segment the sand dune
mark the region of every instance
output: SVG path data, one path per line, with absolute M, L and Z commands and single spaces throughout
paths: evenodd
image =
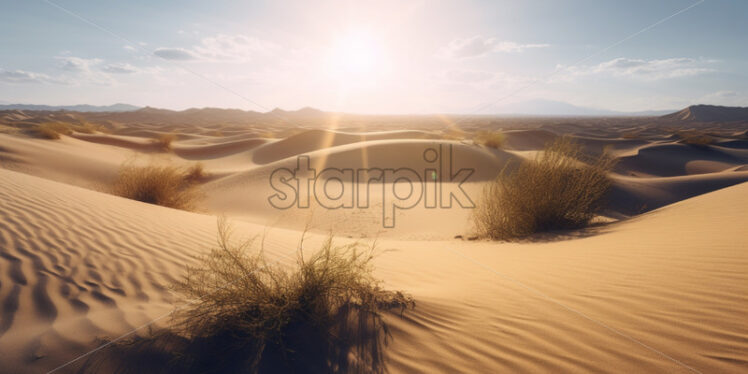
M 698 174 L 722 171 L 734 166 L 745 164 L 746 157 L 738 157 L 717 147 L 702 148 L 681 144 L 659 144 L 638 148 L 636 155 L 621 157 L 618 169 L 646 176 L 673 176 L 689 174 Z
M 706 132 L 716 140 L 711 145 L 686 145 L 675 131 L 635 120 L 527 120 L 505 129 L 506 143 L 498 150 L 473 143 L 474 132 L 512 121 L 476 118 L 455 131 L 447 121 L 436 127 L 420 118 L 401 131 L 406 120 L 398 117 L 338 123 L 338 130 L 310 125 L 322 120 L 317 112 L 304 128 L 260 121 L 243 112 L 246 122 L 210 122 L 198 115 L 185 124 L 177 120 L 186 116 L 149 109 L 111 118 L 106 114 L 2 112 L 0 143 L 0 373 L 27 373 L 51 370 L 95 347 L 100 337 L 116 337 L 172 310 L 180 302 L 168 288 L 194 260 L 215 243 L 217 214 L 227 215 L 245 238 L 266 234 L 266 254 L 286 264 L 305 226 L 311 224 L 307 239 L 313 249 L 332 230 L 341 242 L 376 239 L 384 254 L 376 259 L 376 272 L 388 287 L 409 291 L 418 303 L 414 311 L 386 316 L 394 334 L 386 355 L 389 372 L 735 372 L 748 370 L 748 323 L 742 315 L 748 304 L 748 240 L 744 227 L 748 217 L 748 157 L 744 130 L 738 125 L 702 124 L 686 130 Z M 331 210 L 320 206 L 277 208 L 267 200 L 276 192 L 269 183 L 274 170 L 295 169 L 302 155 L 314 169 L 412 169 L 421 179 L 412 185 L 414 193 L 424 191 L 435 178 L 447 192 L 460 186 L 476 202 L 486 181 L 493 179 L 504 167 L 535 156 L 544 143 L 561 135 L 571 136 L 591 155 L 607 151 L 620 160 L 612 176 L 614 186 L 602 225 L 578 231 L 549 233 L 518 244 L 463 240 L 473 235 L 469 208 L 432 209 L 420 202 L 387 218 L 384 213 L 396 192 L 394 181 L 374 182 L 368 206 Z M 191 166 L 200 161 L 208 176 L 200 181 L 203 197 L 195 212 L 183 212 L 104 194 L 123 163 Z M 89 121 L 99 118 L 110 133 L 63 135 L 58 141 L 31 138 L 25 129 L 48 120 Z M 153 139 L 167 133 L 178 133 L 169 151 L 154 146 Z M 359 193 L 360 182 L 341 181 L 343 199 Z M 465 183 L 443 179 L 461 168 L 473 170 Z M 332 174 L 322 174 L 318 184 L 337 183 Z M 394 228 L 383 227 L 386 218 L 398 221 Z M 452 154 L 452 170 L 440 166 Z M 74 372 L 81 360 L 59 372 Z
M 587 237 L 547 243 L 506 244 L 435 241 L 426 246 L 417 241 L 384 240 L 381 247 L 396 250 L 378 258 L 378 271 L 388 285 L 410 290 L 419 301 L 418 308 L 403 319 L 394 315 L 387 318 L 394 325 L 393 342 L 388 354 L 392 372 L 491 371 L 513 370 L 526 371 L 689 371 L 653 349 L 702 372 L 744 369 L 748 325 L 742 315 L 747 303 L 748 238 L 744 234 L 748 186 L 744 184 L 682 202 L 624 223 L 601 228 Z M 95 336 L 115 336 L 169 310 L 174 300 L 165 288 L 197 254 L 209 247 L 214 239 L 215 218 L 135 202 L 9 171 L 0 171 L 2 266 L 0 297 L 3 307 L 0 349 L 4 354 L 4 368 L 10 372 L 32 372 L 51 369 L 94 346 Z M 269 253 L 277 257 L 294 244 L 295 234 L 282 231 L 271 234 Z M 263 227 L 239 223 L 240 230 L 248 235 L 262 233 Z M 647 349 L 627 336 L 652 348 Z
M 270 144 L 257 150 L 253 157 L 253 161 L 259 164 L 264 164 L 295 155 L 306 153 L 317 150 L 358 142 L 389 139 L 423 139 L 436 138 L 436 135 L 420 131 L 394 131 L 371 133 L 362 133 L 356 134 L 323 130 L 308 130 Z

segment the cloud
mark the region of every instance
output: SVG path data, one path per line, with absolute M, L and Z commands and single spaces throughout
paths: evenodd
M 748 101 L 748 97 L 742 93 L 735 91 L 727 90 L 723 90 L 707 94 L 697 99 L 692 103 L 697 104 L 709 104 L 720 105 L 741 106 L 745 106 Z
M 103 66 L 101 70 L 108 73 L 119 74 L 131 74 L 139 71 L 137 68 L 129 64 L 125 63 L 114 63 Z
M 11 83 L 51 83 L 62 84 L 66 83 L 64 80 L 51 77 L 49 75 L 21 70 L 15 70 L 11 71 L 0 68 L 0 82 Z
M 84 84 L 107 85 L 113 85 L 117 83 L 108 73 L 113 72 L 106 69 L 112 66 L 111 64 L 102 67 L 103 60 L 98 58 L 84 58 L 64 55 L 54 57 L 59 61 L 58 66 L 59 69 L 68 73 L 64 75 L 64 79 L 72 84 Z
M 510 41 L 499 41 L 494 38 L 488 38 L 480 36 L 476 36 L 469 38 L 465 38 L 452 40 L 440 53 L 443 56 L 451 58 L 467 58 L 484 56 L 490 53 L 497 52 L 507 53 L 520 52 L 529 49 L 542 48 L 549 47 L 549 44 L 523 44 Z
M 194 60 L 196 57 L 189 51 L 185 49 L 179 48 L 158 48 L 152 53 L 156 56 L 168 60 L 181 61 Z
M 727 90 L 725 91 L 718 91 L 711 94 L 707 95 L 708 97 L 723 98 L 731 98 L 739 96 L 739 93 L 735 91 L 731 91 Z
M 59 56 L 55 58 L 59 60 L 59 68 L 66 71 L 75 72 L 87 72 L 91 71 L 93 66 L 100 64 L 103 60 L 95 58 L 93 59 L 88 59 L 76 57 L 68 56 Z
M 593 75 L 607 75 L 617 77 L 631 78 L 643 80 L 658 80 L 692 76 L 717 71 L 707 66 L 717 61 L 704 59 L 684 58 L 654 59 L 650 60 L 623 58 L 617 58 L 612 60 L 603 62 L 597 65 L 588 66 L 568 67 L 558 66 L 559 70 L 563 71 L 562 77 L 568 80 L 578 76 Z
M 198 44 L 188 49 L 180 48 L 159 48 L 153 53 L 157 56 L 169 60 L 198 60 L 220 62 L 245 62 L 250 60 L 259 55 L 267 54 L 279 48 L 278 46 L 272 43 L 244 35 L 233 35 L 219 34 L 215 36 L 202 38 Z

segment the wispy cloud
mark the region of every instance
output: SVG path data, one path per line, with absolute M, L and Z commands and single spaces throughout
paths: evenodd
M 108 85 L 116 84 L 116 82 L 105 70 L 106 66 L 102 67 L 103 60 L 98 58 L 84 58 L 64 55 L 55 57 L 58 61 L 58 66 L 60 70 L 69 73 L 63 78 L 73 84 L 85 84 Z
M 108 64 L 102 67 L 101 70 L 108 73 L 119 74 L 130 74 L 135 73 L 139 71 L 139 69 L 129 64 L 125 63 L 111 63 L 113 64 Z
M 562 80 L 569 80 L 575 77 L 591 75 L 605 75 L 617 77 L 638 79 L 643 80 L 652 80 L 667 79 L 692 76 L 717 71 L 713 68 L 709 66 L 717 61 L 704 59 L 686 58 L 655 59 L 649 60 L 625 58 L 618 58 L 595 65 L 570 67 L 559 66 L 558 69 L 563 72 L 560 76 Z
M 72 72 L 88 72 L 92 71 L 92 68 L 102 62 L 102 60 L 97 58 L 89 59 L 82 58 L 78 57 L 68 56 L 59 56 L 55 58 L 58 60 L 58 67 L 62 70 Z
M 155 56 L 159 57 L 166 60 L 181 61 L 185 61 L 197 59 L 190 51 L 180 48 L 158 48 L 153 52 Z
M 694 99 L 694 103 L 701 103 L 721 105 L 729 105 L 744 106 L 748 100 L 748 95 L 737 91 L 727 90 L 721 90 L 723 91 L 718 91 L 707 94 L 695 100 Z
M 7 70 L 0 68 L 0 82 L 9 83 L 47 83 L 62 84 L 66 83 L 64 80 L 52 77 L 46 74 L 21 70 Z
M 452 58 L 468 58 L 484 56 L 491 53 L 498 52 L 506 53 L 521 52 L 528 49 L 545 48 L 551 46 L 548 44 L 542 44 L 538 43 L 532 44 L 524 44 L 511 41 L 501 41 L 494 38 L 479 36 L 472 36 L 474 37 L 457 39 L 453 40 L 444 48 L 440 52 L 441 56 Z
M 22 70 L 7 70 L 0 67 L 0 82 L 16 84 L 26 84 L 35 83 L 73 85 L 83 85 L 87 84 L 102 85 L 114 85 L 118 82 L 109 74 L 131 74 L 141 71 L 141 70 L 127 63 L 114 63 L 104 64 L 104 60 L 97 58 L 85 58 L 73 56 L 63 55 L 55 57 L 57 72 L 52 74 Z
M 265 55 L 277 49 L 277 45 L 260 39 L 244 35 L 236 35 L 218 34 L 220 35 L 202 38 L 199 43 L 189 48 L 159 48 L 154 51 L 155 56 L 165 59 L 181 61 L 196 60 L 219 62 L 246 62 L 260 55 Z
M 214 37 L 203 38 L 200 45 L 194 47 L 198 55 L 206 59 L 217 61 L 247 61 L 261 54 L 269 53 L 277 48 L 275 44 L 255 38 L 242 35 L 229 35 L 221 34 Z

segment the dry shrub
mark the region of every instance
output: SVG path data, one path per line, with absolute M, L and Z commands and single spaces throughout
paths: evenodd
M 87 122 L 83 122 L 83 123 L 76 125 L 72 126 L 72 129 L 77 132 L 89 134 L 92 134 L 100 130 L 100 126 Z
M 204 165 L 200 162 L 197 162 L 190 167 L 186 169 L 185 174 L 185 178 L 188 182 L 193 183 L 199 183 L 207 178 L 207 173 L 204 169 Z
M 60 135 L 70 135 L 72 132 L 70 125 L 62 122 L 46 122 L 36 126 L 33 130 L 33 134 L 38 137 L 55 140 L 60 139 Z
M 137 166 L 125 164 L 120 169 L 111 191 L 117 195 L 142 202 L 174 208 L 188 210 L 193 209 L 196 202 L 200 196 L 195 181 L 189 178 L 186 170 L 175 166 L 167 165 L 161 166 L 157 165 Z
M 155 140 L 154 138 L 154 143 L 159 149 L 163 151 L 167 151 L 167 152 L 172 150 L 172 142 L 177 138 L 176 134 L 170 133 L 160 134 Z
M 268 261 L 262 250 L 252 252 L 254 242 L 231 243 L 231 229 L 220 219 L 218 245 L 194 267 L 188 267 L 185 277 L 174 286 L 176 290 L 191 300 L 190 306 L 176 313 L 171 329 L 131 343 L 114 347 L 113 361 L 104 356 L 86 364 L 89 372 L 103 371 L 101 365 L 110 365 L 119 368 L 153 358 L 153 365 L 164 365 L 160 370 L 147 366 L 150 371 L 184 373 L 258 373 L 293 372 L 316 373 L 383 373 L 383 350 L 388 341 L 389 331 L 382 314 L 386 309 L 401 308 L 400 312 L 415 305 L 412 299 L 402 293 L 383 290 L 372 274 L 373 248 L 363 249 L 356 245 L 334 246 L 331 236 L 315 254 L 305 258 L 300 249 L 296 257 L 296 266 L 288 268 Z
M 474 139 L 474 142 L 491 148 L 501 148 L 503 145 L 506 139 L 505 135 L 500 131 L 478 131 Z
M 525 237 L 535 233 L 551 230 L 580 228 L 588 224 L 598 211 L 603 208 L 604 198 L 611 186 L 611 182 L 607 175 L 614 165 L 614 160 L 605 153 L 594 159 L 583 154 L 581 146 L 566 138 L 560 138 L 546 146 L 545 150 L 533 160 L 524 160 L 512 173 L 504 169 L 497 179 L 486 186 L 480 203 L 475 210 L 473 219 L 480 235 L 497 240 L 509 240 Z
M 717 139 L 707 134 L 699 132 L 678 132 L 677 135 L 681 138 L 680 142 L 684 144 L 696 146 L 707 146 L 715 143 Z
M 621 138 L 629 140 L 638 140 L 642 138 L 641 134 L 641 130 L 636 130 L 632 131 L 626 131 L 622 133 L 621 134 Z

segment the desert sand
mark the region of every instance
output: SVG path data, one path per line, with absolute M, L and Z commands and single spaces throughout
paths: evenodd
M 445 119 L 325 115 L 312 110 L 261 116 L 211 110 L 172 114 L 150 109 L 118 114 L 15 111 L 0 112 L 0 357 L 0 373 L 49 372 L 97 347 L 103 338 L 115 338 L 160 317 L 154 327 L 167 325 L 169 312 L 182 303 L 168 288 L 196 258 L 216 243 L 216 215 L 225 215 L 243 237 L 265 236 L 265 251 L 274 260 L 289 264 L 305 225 L 311 225 L 306 237 L 311 249 L 332 231 L 339 242 L 377 240 L 376 273 L 387 287 L 405 290 L 416 299 L 416 309 L 385 317 L 393 329 L 385 360 L 389 372 L 739 372 L 748 370 L 748 241 L 748 142 L 744 123 L 703 124 L 645 118 L 585 119 L 461 119 L 457 125 Z M 593 154 L 606 150 L 618 158 L 608 206 L 594 226 L 583 230 L 548 233 L 517 243 L 471 240 L 470 208 L 430 209 L 421 204 L 395 212 L 395 228 L 383 227 L 383 213 L 389 194 L 373 195 L 369 207 L 349 209 L 278 209 L 269 204 L 271 173 L 281 168 L 295 169 L 299 155 L 307 155 L 314 168 L 410 168 L 419 172 L 434 166 L 423 158 L 425 149 L 452 149 L 455 168 L 475 169 L 463 189 L 476 202 L 484 183 L 494 178 L 506 164 L 533 156 L 548 141 L 562 134 L 571 136 Z M 203 196 L 194 212 L 187 212 L 129 200 L 105 193 L 123 163 L 189 165 L 201 162 L 209 176 L 200 185 Z M 64 135 L 56 141 L 26 135 L 24 126 L 51 120 L 86 121 L 103 125 L 102 131 Z M 506 136 L 505 146 L 497 150 L 473 143 L 471 133 L 500 128 Z M 714 141 L 707 145 L 685 144 L 675 133 L 686 129 L 709 135 Z M 151 139 L 166 133 L 178 134 L 169 151 L 160 150 Z M 57 370 L 74 373 L 83 359 Z M 344 197 L 356 188 L 343 182 Z

